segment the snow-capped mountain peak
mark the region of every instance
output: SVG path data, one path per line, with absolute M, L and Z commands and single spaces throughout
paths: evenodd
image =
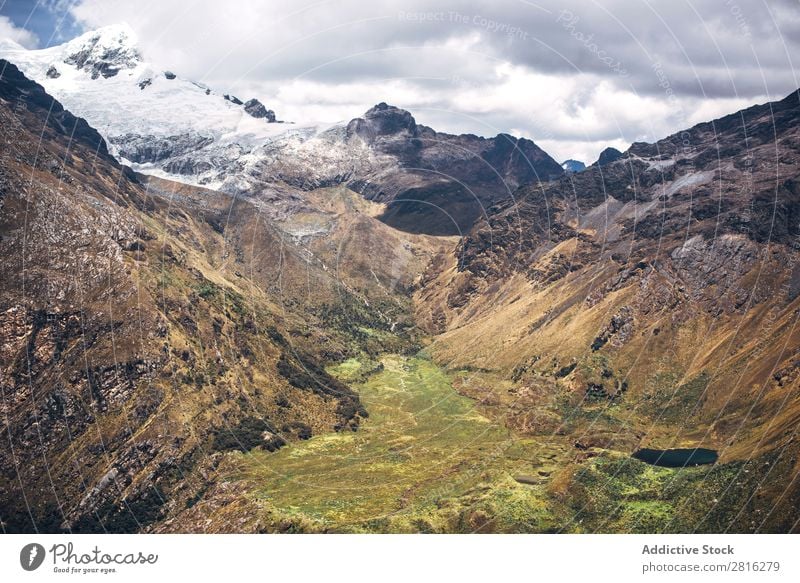
M 116 24 L 86 33 L 64 44 L 40 50 L 28 50 L 13 42 L 0 42 L 0 57 L 17 65 L 25 75 L 40 84 L 69 110 L 85 119 L 103 135 L 116 157 L 142 171 L 157 174 L 168 174 L 188 182 L 220 187 L 231 166 L 254 150 L 289 132 L 316 133 L 316 126 L 276 123 L 276 114 L 258 99 L 249 96 L 243 101 L 223 91 L 218 92 L 205 85 L 186 78 L 169 68 L 147 59 L 139 47 L 135 32 L 127 24 Z
M 127 24 L 116 24 L 86 33 L 76 38 L 64 45 L 64 63 L 74 65 L 77 69 L 87 71 L 95 80 L 98 76 L 109 77 L 114 76 L 124 69 L 133 69 L 143 61 L 142 56 L 137 46 L 137 38 L 135 33 Z
M 586 166 L 583 162 L 576 160 L 572 159 L 568 159 L 561 164 L 561 166 L 566 172 L 571 173 L 580 172 L 584 170 Z

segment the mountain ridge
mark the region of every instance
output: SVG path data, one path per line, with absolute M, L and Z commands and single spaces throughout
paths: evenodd
M 371 200 L 396 204 L 385 213 L 384 220 L 392 226 L 434 234 L 450 235 L 465 231 L 497 197 L 505 196 L 522 184 L 555 178 L 564 170 L 532 141 L 501 134 L 492 138 L 442 133 L 416 123 L 411 113 L 381 102 L 356 119 L 335 124 L 297 123 L 269 123 L 276 115 L 256 100 L 245 102 L 227 94 L 222 97 L 208 88 L 144 61 L 135 45 L 135 35 L 125 27 L 113 26 L 85 34 L 63 45 L 37 51 L 7 49 L 0 56 L 15 62 L 24 72 L 100 130 L 118 160 L 141 172 L 246 197 L 268 192 L 276 216 L 293 211 L 293 200 L 309 189 L 345 184 Z

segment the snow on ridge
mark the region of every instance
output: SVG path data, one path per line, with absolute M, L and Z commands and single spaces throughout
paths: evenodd
M 23 46 L 10 38 L 4 38 L 0 40 L 0 51 L 9 50 L 25 50 Z
M 129 134 L 168 137 L 194 131 L 206 134 L 216 139 L 240 138 L 246 144 L 254 144 L 282 132 L 284 129 L 251 117 L 242 108 L 200 84 L 178 76 L 172 78 L 169 69 L 143 60 L 136 46 L 136 36 L 127 25 L 112 25 L 80 36 L 62 45 L 40 50 L 28 50 L 8 45 L 0 45 L 0 56 L 15 64 L 28 76 L 39 83 L 68 109 L 84 118 L 109 140 Z M 128 66 L 109 76 L 97 75 L 74 64 L 76 54 L 94 60 L 110 54 L 112 59 L 122 58 Z
M 138 37 L 132 28 L 124 22 L 119 24 L 109 25 L 83 34 L 59 46 L 63 48 L 63 52 L 70 53 L 75 53 L 87 48 L 99 55 L 106 51 L 120 50 L 130 53 L 139 53 L 138 44 Z
M 270 123 L 247 114 L 242 105 L 234 103 L 205 85 L 182 77 L 168 68 L 145 60 L 137 45 L 136 34 L 127 24 L 118 24 L 91 31 L 61 45 L 39 50 L 28 50 L 15 43 L 0 41 L 0 57 L 17 65 L 24 74 L 40 84 L 67 109 L 84 119 L 104 136 L 112 153 L 119 159 L 145 172 L 193 184 L 223 185 L 222 176 L 229 176 L 228 185 L 242 182 L 229 175 L 252 166 L 262 156 L 259 152 L 274 142 L 291 143 L 295 148 L 331 127 L 317 124 Z

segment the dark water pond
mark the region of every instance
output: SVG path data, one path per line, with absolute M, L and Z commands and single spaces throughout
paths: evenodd
M 653 465 L 665 467 L 678 467 L 695 466 L 715 463 L 718 458 L 717 451 L 703 448 L 683 449 L 671 449 L 663 450 L 644 448 L 633 453 L 632 457 Z

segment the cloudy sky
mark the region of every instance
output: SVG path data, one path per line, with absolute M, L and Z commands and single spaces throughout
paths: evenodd
M 235 0 L 222 2 L 215 0 L 0 0 L 0 38 L 11 37 L 27 47 L 47 47 L 99 26 L 125 21 L 137 32 L 143 54 L 150 60 L 223 91 L 260 99 L 284 119 L 330 121 L 351 119 L 381 100 L 410 110 L 418 121 L 442 131 L 488 135 L 506 132 L 531 138 L 560 161 L 570 157 L 591 163 L 606 145 L 624 149 L 633 141 L 652 141 L 700 121 L 711 119 L 751 104 L 782 98 L 800 85 L 792 55 L 800 55 L 800 3 L 796 0 L 557 0 Z

